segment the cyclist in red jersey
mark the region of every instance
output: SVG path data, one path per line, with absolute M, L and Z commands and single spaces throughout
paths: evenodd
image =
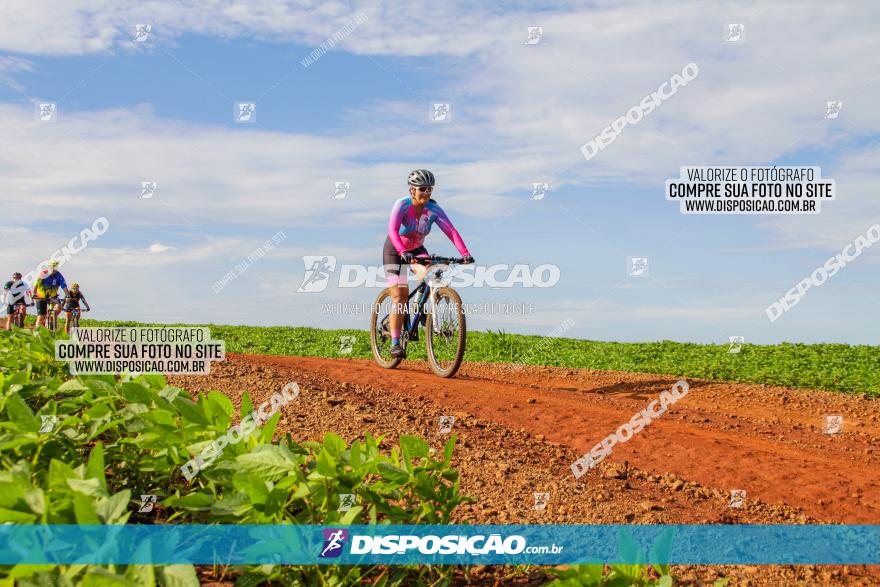
M 420 278 L 424 275 L 425 267 L 414 262 L 414 258 L 430 256 L 423 245 L 424 240 L 435 222 L 452 242 L 466 263 L 474 262 L 460 235 L 444 211 L 432 198 L 435 181 L 434 175 L 430 171 L 423 169 L 418 169 L 411 172 L 408 179 L 410 195 L 396 201 L 391 213 L 388 226 L 388 233 L 383 250 L 383 263 L 394 303 L 390 320 L 392 343 L 390 351 L 393 358 L 404 357 L 405 353 L 400 344 L 400 333 L 403 321 L 402 310 L 407 301 L 409 293 L 406 277 L 406 264 L 410 264 L 415 274 Z

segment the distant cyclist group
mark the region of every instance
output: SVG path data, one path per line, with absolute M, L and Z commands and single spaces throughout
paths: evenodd
M 28 307 L 35 306 L 37 317 L 34 329 L 44 326 L 54 330 L 59 316 L 62 311 L 66 313 L 65 331 L 69 332 L 70 325 L 77 323 L 82 310 L 81 305 L 85 307 L 85 311 L 89 311 L 90 307 L 78 283 L 73 283 L 68 287 L 66 280 L 58 269 L 59 263 L 55 260 L 50 260 L 46 269 L 40 271 L 31 285 L 24 281 L 20 272 L 13 273 L 12 278 L 3 285 L 3 303 L 6 307 L 5 329 L 10 330 L 13 325 L 23 328 Z M 59 290 L 63 290 L 65 297 L 59 299 Z

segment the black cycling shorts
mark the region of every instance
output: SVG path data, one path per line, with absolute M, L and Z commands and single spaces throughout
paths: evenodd
M 15 313 L 17 305 L 18 306 L 26 306 L 25 302 L 21 300 L 19 300 L 20 301 L 16 301 L 14 304 L 8 305 L 7 306 L 7 316 L 13 315 Z
M 36 308 L 37 315 L 42 316 L 46 316 L 48 309 L 48 302 L 51 300 L 57 300 L 57 298 L 50 298 L 46 299 L 38 298 L 34 300 Z
M 398 277 L 401 273 L 401 269 L 404 269 L 403 274 L 405 278 L 406 273 L 405 269 L 407 265 L 402 260 L 389 237 L 387 237 L 383 249 L 383 265 L 385 269 L 386 276 L 390 278 L 393 275 Z M 428 256 L 428 251 L 423 245 L 409 251 L 415 256 Z

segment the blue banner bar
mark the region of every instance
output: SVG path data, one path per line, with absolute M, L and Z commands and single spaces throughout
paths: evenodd
M 324 564 L 533 564 L 544 565 L 601 563 L 651 564 L 880 564 L 880 525 L 405 525 L 300 526 L 296 525 L 129 525 L 0 525 L 0 564 Z

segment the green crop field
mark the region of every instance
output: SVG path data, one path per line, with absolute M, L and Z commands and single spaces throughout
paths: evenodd
M 738 382 L 759 383 L 811 389 L 820 389 L 880 396 L 880 346 L 833 344 L 811 344 L 743 345 L 740 353 L 728 353 L 729 346 L 671 342 L 620 343 L 509 334 L 501 332 L 468 332 L 466 362 L 498 362 L 638 372 Z M 210 327 L 213 338 L 225 340 L 227 352 L 259 354 L 362 358 L 371 358 L 368 332 L 360 330 L 325 330 L 301 327 L 268 327 L 201 325 Z M 424 344 L 416 341 L 408 349 L 409 358 L 424 358 Z M 355 343 L 349 354 L 340 353 L 342 336 L 355 336 Z M 105 325 L 146 326 L 135 322 L 100 322 L 85 320 L 83 326 Z

